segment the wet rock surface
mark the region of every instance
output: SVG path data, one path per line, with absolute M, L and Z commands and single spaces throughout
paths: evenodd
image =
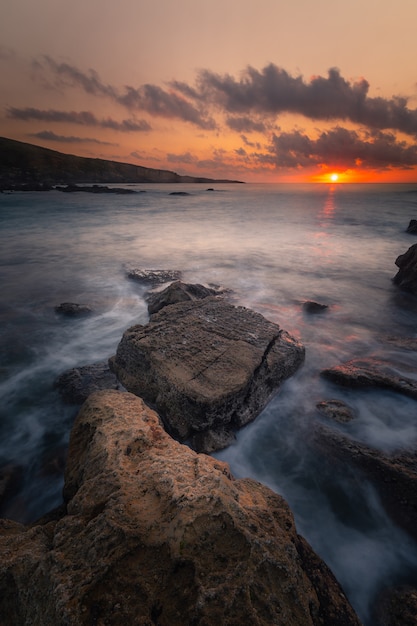
M 415 219 L 411 219 L 408 226 L 406 230 L 407 233 L 412 234 L 417 234 L 417 220 Z
M 240 626 L 244 624 L 295 626 L 305 625 L 338 626 L 359 625 L 358 620 L 331 572 L 297 533 L 292 515 L 285 501 L 266 487 L 250 479 L 234 480 L 226 464 L 195 452 L 173 440 L 162 428 L 157 415 L 138 398 L 128 393 L 105 391 L 91 395 L 76 419 L 71 436 L 64 491 L 66 505 L 29 527 L 7 520 L 0 520 L 0 612 L 13 626 L 55 624 L 74 626 L 97 624 L 132 624 L 170 626 L 189 624 Z
M 307 301 L 303 303 L 302 307 L 304 312 L 308 314 L 318 314 L 323 313 L 329 308 L 328 305 L 323 304 L 315 302 L 316 301 Z
M 169 269 L 153 269 L 131 268 L 127 270 L 127 277 L 133 280 L 135 280 L 146 285 L 156 285 L 178 280 L 181 280 L 181 271 Z
M 69 302 L 65 302 L 56 306 L 55 309 L 56 312 L 63 315 L 72 317 L 73 316 L 82 316 L 87 315 L 92 313 L 92 309 L 90 306 L 83 304 Z
M 361 470 L 374 485 L 379 493 L 381 501 L 390 517 L 402 528 L 417 540 L 417 454 L 414 441 L 414 449 L 399 451 L 389 455 L 358 442 L 330 428 L 317 424 L 314 429 L 312 441 L 315 450 L 335 463 L 344 465 L 348 464 Z
M 182 442 L 199 434 L 193 445 L 201 445 L 201 433 L 222 433 L 211 440 L 223 440 L 226 430 L 230 433 L 251 421 L 257 416 L 283 381 L 295 372 L 304 360 L 304 347 L 276 324 L 270 322 L 261 315 L 243 307 L 236 307 L 216 297 L 209 297 L 200 301 L 179 303 L 167 306 L 152 316 L 148 324 L 134 326 L 125 332 L 115 355 L 109 360 L 110 367 L 125 388 L 156 407 L 170 432 Z
M 398 374 L 397 369 L 394 364 L 374 358 L 368 358 L 366 359 L 355 359 L 328 369 L 323 370 L 321 374 L 323 377 L 337 384 L 354 388 L 380 388 L 389 390 L 417 399 L 417 381 L 402 375 Z
M 323 400 L 316 404 L 316 408 L 320 414 L 329 419 L 335 421 L 339 423 L 347 423 L 356 417 L 354 411 L 347 404 L 342 401 L 334 399 L 329 400 Z
M 115 375 L 110 369 L 107 361 L 102 362 L 71 369 L 61 374 L 56 380 L 54 385 L 58 390 L 64 402 L 71 404 L 82 404 L 88 397 L 93 392 L 106 389 L 114 389 L 123 390 L 122 386 L 118 381 Z
M 217 295 L 225 292 L 219 288 L 206 287 L 206 286 L 199 284 L 192 284 L 184 283 L 181 281 L 176 281 L 172 283 L 162 291 L 149 293 L 147 297 L 149 315 L 155 313 L 166 306 L 180 302 L 200 300 L 213 295 Z
M 394 284 L 402 289 L 411 293 L 417 296 L 417 244 L 414 244 L 403 254 L 397 257 L 395 263 L 399 269 L 399 270 L 393 279 Z

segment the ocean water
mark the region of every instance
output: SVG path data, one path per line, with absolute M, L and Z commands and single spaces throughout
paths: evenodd
M 58 375 L 69 368 L 102 361 L 114 353 L 124 330 L 135 323 L 147 323 L 146 287 L 126 278 L 126 268 L 179 269 L 185 282 L 213 283 L 233 288 L 233 302 L 253 308 L 301 340 L 306 348 L 306 364 L 287 382 L 255 421 L 238 433 L 235 444 L 215 455 L 229 463 L 236 477 L 250 476 L 261 481 L 286 498 L 294 512 L 297 528 L 332 569 L 364 623 L 373 624 L 371 604 L 384 587 L 417 579 L 417 545 L 387 517 L 372 485 L 349 469 L 329 472 L 307 445 L 316 421 L 326 422 L 315 410 L 318 400 L 342 399 L 356 411 L 356 419 L 345 425 L 332 425 L 358 440 L 386 452 L 415 447 L 417 440 L 417 402 L 386 391 L 355 391 L 336 387 L 319 376 L 321 370 L 355 357 L 376 356 L 396 362 L 399 371 L 412 378 L 417 378 L 417 353 L 396 348 L 383 341 L 385 336 L 417 337 L 417 299 L 398 290 L 391 281 L 397 270 L 394 260 L 417 240 L 404 232 L 411 218 L 417 218 L 417 185 L 215 185 L 212 192 L 203 185 L 131 185 L 132 189 L 147 192 L 128 195 L 65 194 L 60 192 L 0 194 L 0 354 L 0 467 L 10 464 L 22 468 L 22 479 L 3 515 L 27 523 L 61 503 L 63 460 L 76 408 L 64 405 L 53 384 Z M 90 305 L 95 312 L 89 317 L 66 319 L 55 313 L 54 306 L 67 301 Z M 310 299 L 330 306 L 324 315 L 305 315 L 301 305 Z M 190 195 L 169 195 L 182 190 Z

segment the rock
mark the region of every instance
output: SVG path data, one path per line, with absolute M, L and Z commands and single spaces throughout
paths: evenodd
M 411 219 L 408 226 L 406 230 L 407 233 L 413 234 L 417 234 L 417 220 L 413 219 Z
M 348 464 L 360 469 L 375 486 L 380 496 L 382 504 L 392 519 L 415 539 L 417 539 L 417 451 L 401 451 L 388 455 L 351 439 L 327 427 L 317 424 L 315 428 L 312 440 L 315 449 L 320 451 L 326 458 L 332 459 L 334 463 L 344 465 Z
M 304 359 L 304 347 L 287 333 L 258 313 L 242 307 L 236 307 L 216 297 L 208 297 L 200 301 L 179 303 L 165 307 L 151 317 L 148 326 L 137 325 L 127 330 L 118 346 L 116 355 L 109 360 L 110 367 L 124 387 L 154 405 L 162 416 L 169 431 L 182 442 L 197 433 L 233 431 L 254 419 L 264 407 L 281 383 L 295 372 Z
M 163 291 L 150 293 L 147 298 L 148 304 L 148 310 L 149 314 L 155 313 L 165 306 L 180 302 L 200 300 L 212 295 L 216 295 L 222 292 L 212 288 L 197 284 L 187 284 L 180 281 L 176 281 L 167 286 Z
M 55 312 L 68 316 L 81 316 L 92 313 L 92 309 L 89 306 L 75 303 L 66 302 L 60 304 L 55 307 Z
M 384 590 L 377 605 L 375 619 L 379 626 L 415 626 L 417 622 L 417 589 L 410 587 L 402 587 L 398 588 Z
M 128 269 L 127 274 L 128 278 L 132 279 L 145 284 L 150 284 L 154 285 L 161 284 L 168 282 L 176 281 L 181 279 L 181 272 L 177 270 L 151 269 Z
M 7 520 L 0 520 L 0 614 L 14 626 L 56 624 L 75 626 L 135 624 L 145 626 L 223 625 L 236 626 L 244 624 L 295 626 L 361 626 L 359 621 L 331 572 L 296 531 L 292 514 L 283 498 L 252 479 L 234 480 L 226 464 L 206 455 L 200 455 L 171 439 L 159 424 L 158 416 L 138 398 L 128 393 L 106 391 L 91 395 L 76 419 L 71 436 L 64 491 L 66 510 L 59 510 L 28 528 Z
M 190 193 L 182 191 L 175 191 L 177 192 L 172 192 L 168 195 L 177 196 L 187 196 L 191 195 Z
M 355 359 L 342 364 L 322 371 L 320 375 L 337 384 L 354 388 L 381 388 L 396 392 L 417 399 L 417 381 L 403 376 L 397 375 L 393 365 L 373 358 Z
M 395 263 L 400 269 L 393 279 L 393 282 L 402 289 L 417 295 L 417 244 L 414 244 L 403 254 L 396 259 Z
M 133 194 L 137 193 L 136 190 L 131 189 L 111 187 L 98 185 L 86 186 L 81 186 L 73 184 L 69 184 L 64 187 L 60 186 L 56 186 L 55 189 L 58 191 L 70 193 L 71 192 L 82 192 L 100 194 Z
M 324 311 L 328 309 L 328 305 L 321 304 L 313 301 L 307 301 L 303 303 L 303 309 L 306 313 L 313 314 L 323 313 Z
M 316 404 L 317 411 L 327 418 L 335 421 L 339 423 L 346 423 L 350 421 L 356 417 L 353 411 L 350 407 L 340 400 L 332 399 L 333 400 L 322 401 Z
M 23 482 L 23 466 L 13 463 L 9 463 L 0 467 L 0 514 L 4 512 L 4 508 L 11 498 L 13 498 L 20 489 Z
M 121 390 L 122 388 L 116 377 L 110 369 L 106 361 L 68 370 L 59 376 L 55 381 L 54 385 L 59 391 L 64 401 L 70 404 L 81 404 L 86 400 L 89 395 L 95 391 L 106 389 L 117 389 Z
M 380 337 L 380 341 L 394 347 L 402 350 L 417 351 L 417 338 L 413 337 L 409 337 L 393 336 L 389 335 Z

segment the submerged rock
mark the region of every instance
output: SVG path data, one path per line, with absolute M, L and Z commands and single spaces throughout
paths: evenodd
M 106 391 L 91 395 L 77 417 L 71 436 L 64 492 L 66 506 L 29 527 L 6 520 L 0 520 L 0 614 L 14 626 L 56 624 L 71 626 L 89 626 L 93 624 L 132 624 L 170 626 L 226 624 L 233 626 L 244 624 L 295 626 L 359 626 L 359 621 L 331 572 L 296 530 L 292 514 L 283 498 L 252 479 L 234 480 L 226 464 L 208 456 L 199 454 L 171 439 L 159 424 L 158 416 L 133 394 Z
M 143 398 L 157 408 L 171 433 L 181 441 L 200 433 L 220 432 L 223 440 L 225 431 L 231 433 L 256 417 L 282 382 L 296 371 L 304 359 L 304 347 L 276 324 L 268 321 L 260 314 L 243 307 L 236 307 L 216 297 L 208 297 L 200 301 L 178 303 L 166 307 L 153 315 L 146 326 L 138 325 L 127 330 L 118 346 L 116 355 L 109 360 L 110 366 L 125 388 Z
M 387 512 L 395 522 L 417 540 L 417 453 L 415 449 L 400 451 L 389 455 L 351 439 L 327 427 L 317 424 L 315 428 L 312 440 L 314 447 L 326 457 L 332 459 L 335 464 L 348 464 L 363 471 L 368 479 L 374 484 L 380 496 L 381 501 Z
M 372 358 L 365 359 L 355 359 L 328 369 L 322 370 L 321 375 L 331 381 L 344 386 L 360 388 L 381 388 L 397 392 L 412 398 L 417 399 L 417 381 L 397 374 L 396 370 L 392 364 Z
M 412 234 L 417 234 L 417 220 L 413 219 L 411 219 L 408 226 L 406 230 L 407 233 Z
M 122 389 L 121 385 L 114 374 L 110 369 L 107 361 L 105 361 L 68 370 L 59 376 L 56 380 L 54 385 L 59 391 L 64 401 L 71 404 L 82 404 L 88 397 L 93 392 L 106 389 Z
M 311 314 L 315 314 L 322 313 L 328 309 L 328 305 L 323 304 L 315 302 L 316 301 L 307 301 L 303 303 L 303 310 L 307 313 Z
M 221 294 L 222 290 L 216 289 L 199 284 L 188 284 L 180 281 L 176 281 L 167 286 L 163 291 L 150 293 L 147 298 L 148 304 L 148 310 L 149 314 L 155 313 L 166 306 L 180 302 L 200 300 L 213 295 Z
M 350 421 L 355 418 L 354 411 L 347 405 L 343 401 L 333 399 L 331 400 L 322 401 L 316 404 L 316 407 L 319 413 L 327 418 L 335 421 L 339 423 L 346 423 Z
M 393 282 L 402 289 L 417 295 L 417 244 L 414 244 L 403 254 L 397 257 L 395 263 L 400 269 L 393 279 Z
M 91 314 L 92 310 L 90 306 L 76 303 L 69 302 L 65 302 L 60 304 L 55 307 L 55 311 L 60 314 L 68 316 L 81 316 Z

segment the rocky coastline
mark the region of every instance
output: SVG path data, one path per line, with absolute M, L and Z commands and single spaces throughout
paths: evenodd
M 254 419 L 280 387 L 304 363 L 304 346 L 284 330 L 254 311 L 231 304 L 227 291 L 216 286 L 186 285 L 177 271 L 131 270 L 130 277 L 148 285 L 149 324 L 133 326 L 124 333 L 115 355 L 105 362 L 66 372 L 56 382 L 65 401 L 82 405 L 72 429 L 65 473 L 64 501 L 61 507 L 28 526 L 0 518 L 0 614 L 4 624 L 140 624 L 145 625 L 210 624 L 354 625 L 361 624 L 332 573 L 295 529 L 292 513 L 284 499 L 254 480 L 233 478 L 227 465 L 207 455 L 232 443 L 235 431 Z M 332 399 L 317 404 L 318 417 L 311 432 L 311 447 L 328 462 L 356 467 L 376 488 L 388 515 L 417 541 L 417 465 L 415 448 L 385 454 L 355 441 L 332 426 L 335 421 L 344 424 L 356 418 L 351 408 Z M 398 375 L 394 364 L 370 358 L 341 364 L 321 372 L 334 384 L 358 388 L 382 388 L 417 399 L 416 381 Z M 417 593 L 414 588 L 389 590 L 378 625 L 416 624 Z M 400 272 L 392 279 L 395 286 L 417 296 L 417 244 L 396 260 Z M 416 350 L 416 339 L 389 337 L 385 339 L 407 350 Z M 327 306 L 308 302 L 304 309 L 308 314 L 325 311 Z

